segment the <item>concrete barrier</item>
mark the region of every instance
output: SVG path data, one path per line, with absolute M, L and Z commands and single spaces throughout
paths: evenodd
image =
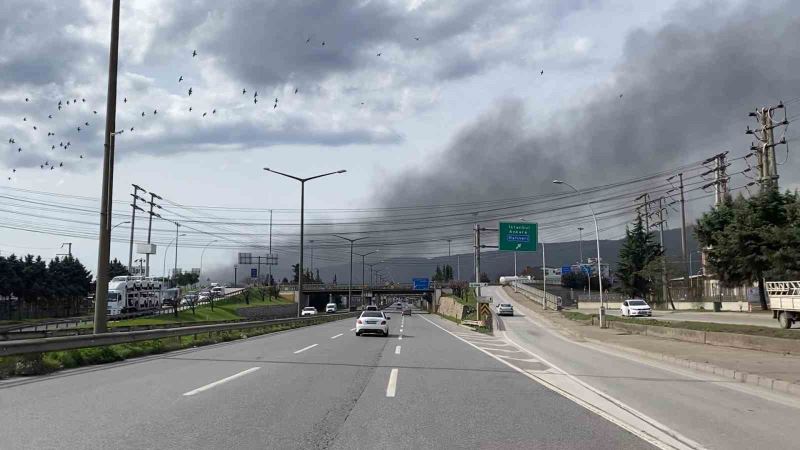
M 771 352 L 778 353 L 800 355 L 800 339 L 788 339 L 732 333 L 716 332 L 708 332 L 696 330 L 629 323 L 615 320 L 608 321 L 610 328 L 626 331 L 630 333 L 710 345 Z
M 675 310 L 685 311 L 692 310 L 699 310 L 714 311 L 714 302 L 709 302 L 675 301 Z M 751 311 L 751 307 L 747 302 L 741 301 L 722 302 L 721 311 L 747 312 Z M 580 301 L 578 304 L 578 310 L 596 311 L 599 309 L 600 303 L 597 301 Z M 607 302 L 608 309 L 619 310 L 622 302 L 616 301 Z

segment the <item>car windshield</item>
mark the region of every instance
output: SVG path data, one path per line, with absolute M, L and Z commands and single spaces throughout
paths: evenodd
M 382 314 L 383 313 L 378 312 L 368 311 L 362 313 L 361 317 L 383 317 Z
M 315 308 L 311 307 L 307 307 L 302 310 L 306 311 L 315 311 Z
M 631 300 L 627 303 L 631 306 L 645 306 L 648 304 L 642 300 Z
M 501 304 L 498 306 L 503 307 L 510 307 L 513 305 L 507 304 Z

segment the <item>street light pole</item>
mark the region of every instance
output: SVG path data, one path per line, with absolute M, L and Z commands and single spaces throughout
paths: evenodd
M 203 260 L 204 253 L 208 247 L 212 244 L 216 242 L 218 242 L 218 240 L 212 240 L 204 246 L 202 252 L 201 251 L 200 266 L 200 274 L 202 274 Z
M 350 273 L 350 277 L 348 287 L 348 301 L 347 306 L 350 307 L 352 302 L 352 277 L 353 273 L 352 269 L 353 261 L 353 246 L 356 241 L 362 240 L 368 238 L 366 237 L 357 238 L 353 239 L 338 235 L 332 235 L 339 238 L 340 238 L 349 242 L 350 244 L 350 267 L 349 269 Z
M 599 239 L 599 229 L 596 215 L 591 203 L 587 200 L 586 204 L 590 209 L 593 218 L 596 234 L 597 265 L 598 275 L 600 306 L 599 310 L 600 322 L 600 327 L 605 328 L 605 309 L 603 299 L 602 273 L 601 266 L 600 246 Z M 580 191 L 570 184 L 561 180 L 553 180 L 553 184 L 562 184 L 567 186 L 580 195 Z
M 582 246 L 582 232 L 584 228 L 582 227 L 578 227 L 579 233 L 579 264 L 582 264 L 583 257 Z
M 174 237 L 165 248 L 163 261 L 162 274 L 162 278 L 166 278 L 166 258 L 169 247 L 178 239 L 178 236 Z M 186 234 L 182 234 L 179 236 L 186 236 Z M 176 247 L 176 254 L 177 252 L 177 245 Z
M 315 179 L 331 175 L 345 173 L 347 170 L 340 170 L 305 178 L 302 178 L 273 170 L 265 167 L 263 170 L 287 177 L 295 180 L 301 182 L 301 200 L 300 223 L 300 259 L 298 269 L 298 317 L 303 299 L 303 275 L 304 241 L 304 192 L 305 182 Z

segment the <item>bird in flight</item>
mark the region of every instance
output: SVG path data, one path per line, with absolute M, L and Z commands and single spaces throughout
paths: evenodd
M 88 128 L 89 124 L 88 122 L 87 122 L 85 122 L 85 126 L 87 126 Z
M 16 141 L 12 138 L 10 138 L 9 141 L 9 143 L 14 144 L 15 142 Z
M 273 107 L 273 109 L 276 109 L 277 107 L 277 103 L 275 103 Z
M 294 92 L 294 94 L 297 94 L 299 90 L 297 87 Z
M 44 165 L 40 165 L 40 168 L 43 169 L 44 167 Z
M 59 167 L 63 167 L 63 162 L 60 162 Z
M 212 112 L 212 114 L 216 114 L 216 109 L 213 109 Z
M 278 98 L 276 97 L 274 101 L 276 103 L 278 103 Z
M 206 117 L 207 113 L 208 112 L 204 112 L 202 115 L 202 117 Z
M 325 46 L 325 41 L 322 41 L 321 45 L 324 46 Z
M 85 98 L 82 98 L 82 102 L 85 103 L 86 102 Z
M 254 97 L 258 97 L 258 94 L 256 90 L 254 93 Z
M 256 103 L 257 105 L 258 100 L 259 99 L 255 98 L 253 100 L 255 105 Z
M 68 101 L 67 99 L 66 104 L 69 105 L 70 103 L 69 99 Z
M 26 97 L 25 100 L 25 102 L 29 102 L 29 98 Z
M 80 155 L 80 159 L 83 159 L 83 155 Z
M 57 108 L 58 108 L 59 112 L 62 108 L 61 104 L 60 103 Z
M 51 119 L 52 119 L 52 114 L 48 115 L 48 118 Z
M 54 170 L 54 166 L 50 166 L 50 169 L 51 171 Z
M 183 76 L 180 76 L 178 80 L 178 82 L 182 82 L 183 80 Z
M 418 41 L 421 39 L 418 37 L 414 37 L 414 40 Z
M 23 117 L 23 121 L 27 121 L 27 118 L 25 117 Z
M 193 91 L 191 87 L 190 87 L 188 91 L 188 95 L 191 96 Z
M 192 54 L 192 57 L 196 57 L 197 56 L 197 52 L 195 49 Z
M 18 152 L 21 152 L 22 150 L 21 146 L 19 149 L 18 147 Z
M 51 148 L 51 150 L 54 150 L 55 146 L 56 145 L 52 145 Z
M 620 93 L 619 98 L 622 98 L 623 96 L 623 94 L 621 94 Z
M 157 110 L 154 110 L 153 113 L 153 115 L 157 115 Z
M 378 52 L 376 56 L 380 57 L 382 54 L 380 51 L 379 54 Z
M 130 132 L 133 132 L 134 131 L 134 127 L 131 127 L 130 130 Z
M 123 102 L 126 103 L 127 103 L 127 97 L 124 97 L 124 98 Z
M 540 75 L 543 75 L 544 71 L 542 69 L 540 72 Z
M 242 91 L 242 95 L 245 95 L 246 93 L 246 89 L 243 88 Z
M 92 112 L 95 114 L 97 114 L 97 111 L 95 110 Z
M 33 126 L 33 130 L 38 130 L 37 126 Z
M 141 115 L 143 118 L 145 116 L 145 112 L 142 112 Z
M 310 43 L 311 39 L 311 37 L 308 37 L 306 41 L 307 44 Z
M 190 113 L 192 111 L 192 107 L 190 106 L 188 110 Z

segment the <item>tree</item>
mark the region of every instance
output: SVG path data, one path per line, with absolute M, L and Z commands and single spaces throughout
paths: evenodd
M 721 203 L 698 219 L 695 232 L 699 242 L 706 248 L 707 266 L 719 279 L 722 284 L 729 287 L 758 282 L 760 301 L 763 310 L 768 308 L 764 283 L 767 276 L 773 279 L 786 279 L 800 274 L 800 198 L 797 193 L 781 193 L 775 189 L 766 189 L 757 195 L 747 199 L 742 196 Z
M 443 281 L 444 276 L 441 268 L 438 264 L 436 267 L 435 273 L 432 278 L 433 281 Z
M 314 281 L 317 283 L 322 283 L 322 280 L 320 276 L 319 269 L 317 269 Z
M 109 265 L 109 279 L 110 279 L 116 276 L 121 276 L 130 275 L 130 273 L 127 268 L 127 267 L 122 264 L 118 259 L 114 258 Z
M 338 275 L 334 274 L 333 279 L 333 285 L 337 285 L 337 276 Z
M 490 282 L 490 278 L 488 276 L 485 272 L 481 272 L 480 275 L 480 282 L 484 282 L 486 283 Z
M 561 284 L 563 287 L 582 290 L 585 289 L 587 282 L 587 278 L 586 274 L 582 273 L 572 272 L 562 274 L 561 279 Z
M 178 286 L 184 286 L 191 285 L 199 281 L 199 274 L 190 272 L 183 272 L 175 276 L 175 281 Z
M 625 240 L 620 250 L 617 274 L 621 284 L 620 291 L 631 297 L 643 297 L 651 291 L 652 279 L 644 275 L 642 271 L 653 261 L 663 253 L 659 244 L 655 242 L 652 234 L 645 230 L 641 216 L 637 216 L 632 229 L 627 226 Z
M 443 265 L 442 274 L 442 280 L 440 281 L 449 281 L 453 279 L 453 267 L 448 264 L 444 266 Z
M 282 280 L 282 284 L 288 284 L 289 282 L 288 278 L 284 277 Z

